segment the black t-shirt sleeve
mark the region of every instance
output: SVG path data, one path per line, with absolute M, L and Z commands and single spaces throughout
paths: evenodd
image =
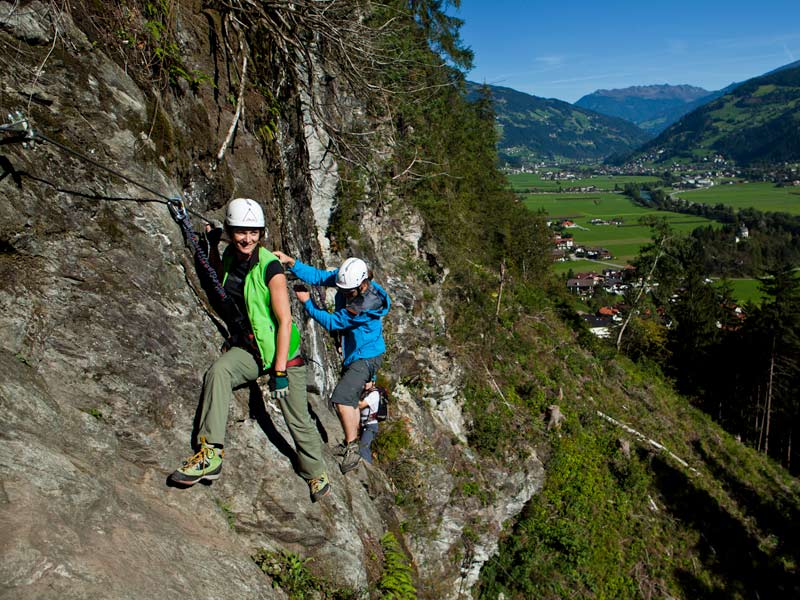
M 265 270 L 265 282 L 268 286 L 270 281 L 275 275 L 284 274 L 284 270 L 279 260 L 274 260 L 268 264 Z

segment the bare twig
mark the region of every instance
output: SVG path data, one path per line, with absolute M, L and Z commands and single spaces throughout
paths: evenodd
M 35 72 L 33 81 L 31 85 L 31 92 L 29 96 L 26 111 L 29 112 L 35 91 L 35 88 L 47 62 L 52 54 L 59 39 L 59 23 L 63 17 L 63 6 L 58 11 L 52 22 L 54 31 L 53 36 L 53 42 L 46 56 Z M 56 10 L 55 5 L 52 9 Z
M 498 318 L 500 310 L 502 296 L 505 279 L 505 262 L 501 260 L 500 271 L 500 282 L 496 310 L 496 318 Z
M 638 292 L 633 304 L 628 313 L 620 329 L 616 343 L 616 347 L 618 352 L 620 351 L 623 335 L 626 328 L 636 310 L 641 299 L 647 288 L 659 261 L 664 252 L 664 246 L 670 238 L 664 236 L 659 245 L 659 249 L 648 274 L 645 279 L 642 280 L 642 284 Z
M 511 406 L 505 397 L 496 381 L 487 366 L 483 364 L 486 374 L 489 380 L 500 397 L 508 408 L 511 409 L 513 408 Z

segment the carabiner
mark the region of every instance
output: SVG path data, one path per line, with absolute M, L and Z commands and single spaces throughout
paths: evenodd
M 171 215 L 176 222 L 181 222 L 185 220 L 188 215 L 187 211 L 183 202 L 179 197 L 175 197 L 168 200 L 167 205 Z

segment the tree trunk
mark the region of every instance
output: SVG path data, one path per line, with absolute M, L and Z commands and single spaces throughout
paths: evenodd
M 764 437 L 764 432 L 766 417 L 766 410 L 767 400 L 765 396 L 765 403 L 763 411 L 760 402 L 760 387 L 758 385 L 757 390 L 756 430 L 758 434 L 756 450 L 760 452 L 762 449 L 762 445 Z
M 773 338 L 772 350 L 770 360 L 769 380 L 767 397 L 766 416 L 765 414 L 766 422 L 764 453 L 768 456 L 768 449 L 770 425 L 771 409 L 773 386 L 775 355 L 775 338 Z

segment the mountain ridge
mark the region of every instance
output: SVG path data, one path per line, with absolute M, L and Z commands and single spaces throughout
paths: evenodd
M 655 84 L 613 89 L 601 89 L 580 98 L 575 105 L 632 122 L 652 135 L 656 135 L 689 112 L 723 94 L 723 90 L 709 91 L 699 87 L 686 84 L 675 85 L 665 84 Z M 725 90 L 737 84 L 730 84 Z
M 741 83 L 721 96 L 687 114 L 630 156 L 636 158 L 651 153 L 657 154 L 659 162 L 675 159 L 697 160 L 718 154 L 744 164 L 800 160 L 800 137 L 797 132 L 800 121 L 800 64 L 793 64 Z
M 500 157 L 510 164 L 526 160 L 598 160 L 636 147 L 648 139 L 649 135 L 633 124 L 622 119 L 605 115 L 556 99 L 546 99 L 506 87 L 486 85 L 491 92 L 496 118 L 500 131 L 498 146 Z M 471 82 L 467 82 L 468 98 L 472 100 L 478 98 L 483 85 Z

